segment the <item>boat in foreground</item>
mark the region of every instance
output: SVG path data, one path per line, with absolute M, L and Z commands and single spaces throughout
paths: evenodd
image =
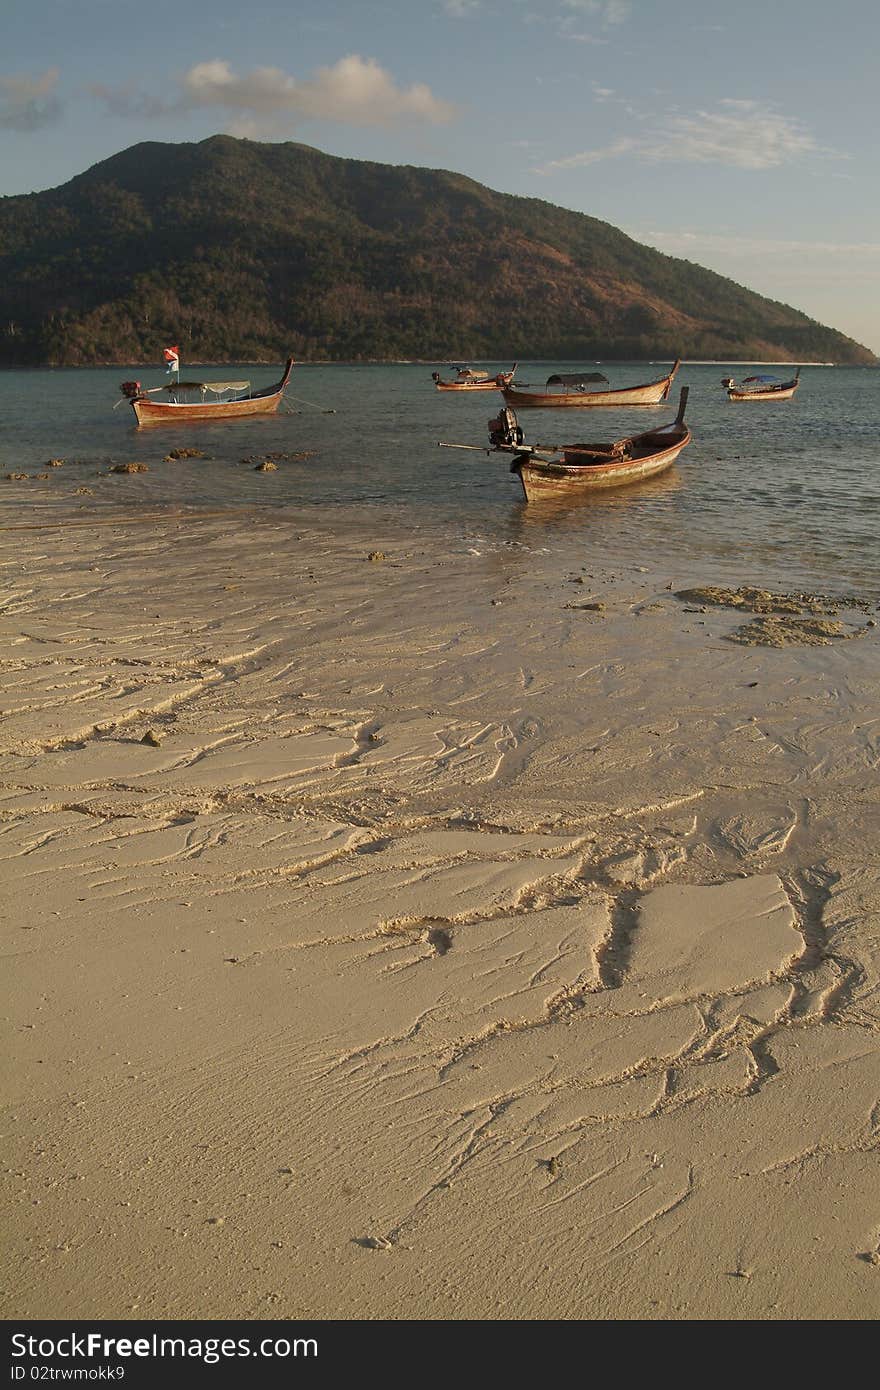
M 614 487 L 646 480 L 668 469 L 691 440 L 691 434 L 684 420 L 688 388 L 682 387 L 677 416 L 672 422 L 637 435 L 606 443 L 577 443 L 556 448 L 525 445 L 514 412 L 507 407 L 490 425 L 490 440 L 495 450 L 514 454 L 509 470 L 518 475 L 527 502 L 576 495 L 594 489 Z
M 273 413 L 277 410 L 291 374 L 293 359 L 288 357 L 282 378 L 273 385 L 253 391 L 249 381 L 175 381 L 160 387 L 144 390 L 138 381 L 123 382 L 120 388 L 125 398 L 129 400 L 139 425 L 178 423 L 182 421 L 200 421 L 235 418 Z M 166 399 L 152 399 L 159 394 Z
M 465 392 L 496 390 L 511 383 L 518 364 L 514 363 L 512 370 L 491 376 L 485 371 L 473 369 L 467 366 L 457 366 L 455 380 L 450 381 L 441 379 L 440 374 L 436 371 L 431 374 L 437 390 Z
M 745 378 L 742 384 L 738 385 L 732 377 L 723 378 L 721 384 L 727 389 L 728 399 L 732 401 L 778 400 L 787 400 L 793 397 L 799 386 L 800 367 L 793 378 L 785 383 L 776 377 L 767 375 L 758 375 Z
M 597 372 L 556 374 L 549 376 L 544 391 L 535 391 L 508 383 L 501 388 L 505 401 L 516 407 L 594 407 L 647 406 L 659 404 L 666 399 L 681 364 L 677 358 L 668 374 L 652 382 L 624 388 L 604 390 L 586 389 L 593 383 L 609 383 L 604 375 Z

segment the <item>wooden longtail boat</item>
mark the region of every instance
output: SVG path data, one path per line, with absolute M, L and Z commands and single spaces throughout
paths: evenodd
M 437 390 L 465 392 L 496 390 L 511 383 L 518 364 L 515 363 L 511 371 L 490 376 L 488 372 L 475 370 L 466 366 L 458 366 L 456 379 L 452 381 L 442 380 L 438 372 L 433 372 L 431 376 Z
M 591 383 L 608 381 L 601 373 L 554 374 L 547 379 L 545 391 L 532 391 L 524 387 L 509 384 L 501 388 L 505 401 L 516 407 L 596 407 L 647 406 L 659 404 L 667 398 L 673 381 L 680 367 L 680 359 L 676 359 L 669 373 L 656 381 L 627 388 L 604 390 L 588 390 L 584 388 Z
M 722 379 L 722 384 L 727 390 L 728 399 L 732 401 L 778 400 L 790 400 L 799 387 L 800 367 L 793 378 L 785 383 L 772 376 L 760 375 L 745 378 L 741 385 L 737 385 L 733 378 L 729 377 Z
M 669 468 L 692 438 L 684 419 L 688 388 L 682 387 L 677 417 L 670 423 L 633 436 L 608 443 L 572 444 L 553 450 L 549 447 L 524 445 L 514 412 L 508 409 L 490 424 L 490 439 L 495 449 L 514 454 L 509 470 L 518 475 L 527 502 L 573 495 L 593 489 L 614 487 L 645 480 Z
M 139 425 L 161 424 L 234 418 L 273 413 L 277 410 L 291 374 L 293 359 L 288 357 L 281 381 L 253 392 L 249 381 L 172 382 L 161 387 L 143 390 L 138 381 L 123 382 L 120 388 L 124 397 L 129 400 Z M 158 401 L 151 398 L 160 393 L 167 398 Z

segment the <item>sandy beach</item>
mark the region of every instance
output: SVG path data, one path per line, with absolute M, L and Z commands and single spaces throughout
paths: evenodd
M 880 1310 L 877 1132 L 880 1113 L 880 814 L 877 789 L 880 651 L 874 604 L 808 604 L 691 591 L 720 579 L 599 563 L 572 569 L 521 546 L 448 546 L 264 515 L 250 519 L 132 515 L 4 532 L 2 793 L 6 1208 L 4 1318 L 873 1319 Z

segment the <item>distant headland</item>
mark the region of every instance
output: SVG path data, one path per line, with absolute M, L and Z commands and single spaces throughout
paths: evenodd
M 94 166 L 58 189 L 0 199 L 0 366 L 153 362 L 165 342 L 180 343 L 183 361 L 280 361 L 288 352 L 311 361 L 442 360 L 452 358 L 587 360 L 644 359 L 737 363 L 877 364 L 871 350 L 789 306 L 767 299 L 710 270 L 641 245 L 608 223 L 534 199 L 501 194 L 457 173 L 342 159 L 296 143 L 266 144 L 217 135 L 197 144 L 141 143 Z

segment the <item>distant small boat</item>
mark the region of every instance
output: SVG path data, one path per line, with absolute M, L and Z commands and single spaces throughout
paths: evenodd
M 129 400 L 139 425 L 173 423 L 234 418 L 273 413 L 277 410 L 291 374 L 293 359 L 288 357 L 281 381 L 253 392 L 250 381 L 176 381 L 146 391 L 137 380 L 122 382 L 120 388 L 124 398 Z M 156 400 L 151 398 L 161 393 L 166 399 Z
M 676 359 L 669 373 L 656 381 L 635 386 L 604 391 L 586 389 L 593 383 L 608 383 L 607 378 L 600 372 L 587 372 L 556 374 L 549 376 L 544 391 L 532 391 L 523 386 L 515 386 L 509 383 L 501 388 L 505 401 L 517 407 L 596 407 L 647 406 L 659 404 L 666 399 L 681 364 L 680 359 Z
M 614 487 L 646 480 L 668 469 L 691 440 L 691 434 L 684 420 L 688 388 L 682 387 L 677 417 L 670 423 L 633 436 L 608 443 L 581 443 L 556 447 L 526 446 L 514 412 L 508 406 L 490 425 L 490 442 L 495 450 L 513 454 L 510 470 L 518 475 L 527 502 L 576 495 L 594 489 Z
M 793 397 L 799 386 L 800 369 L 799 367 L 793 379 L 783 382 L 779 378 L 768 375 L 756 375 L 745 378 L 741 385 L 737 385 L 734 379 L 730 377 L 723 378 L 721 383 L 727 390 L 728 399 L 732 401 L 777 400 L 787 400 Z
M 518 364 L 515 363 L 511 371 L 497 374 L 491 377 L 487 371 L 475 370 L 466 365 L 457 366 L 455 380 L 443 380 L 438 372 L 433 372 L 432 376 L 436 389 L 442 391 L 488 391 L 498 389 L 509 384 L 512 380 Z

